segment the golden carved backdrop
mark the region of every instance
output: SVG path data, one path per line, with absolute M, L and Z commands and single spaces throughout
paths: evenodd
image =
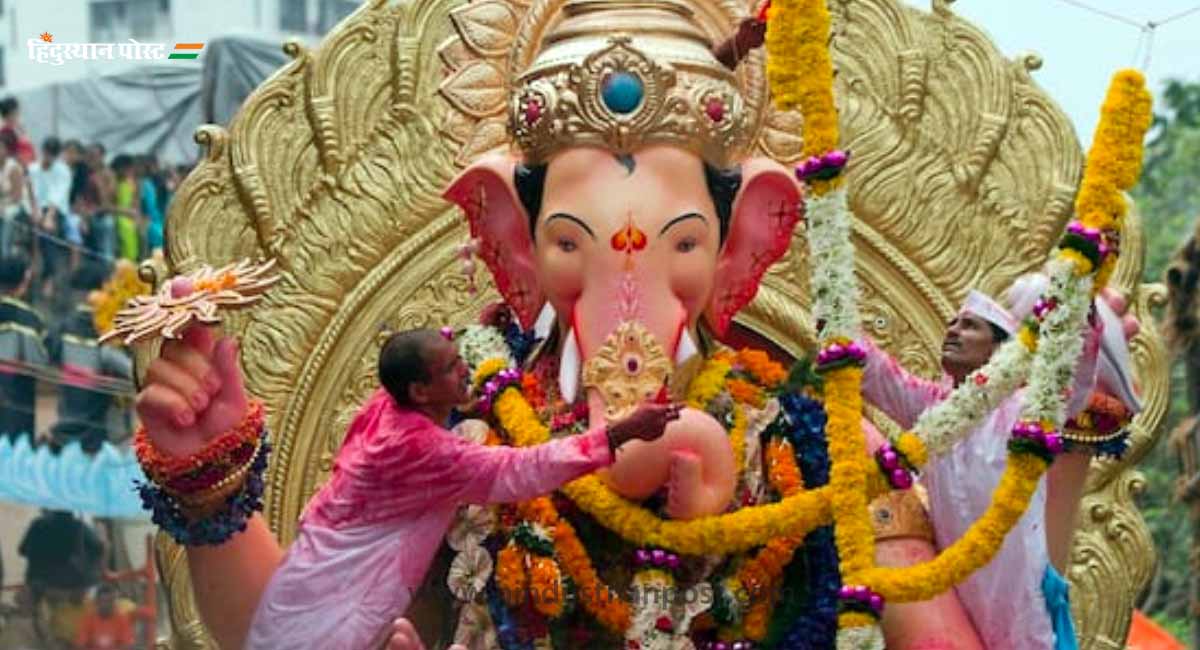
M 487 277 L 478 278 L 487 289 L 470 296 L 453 251 L 467 233 L 459 212 L 438 197 L 451 177 L 478 154 L 506 143 L 504 116 L 508 78 L 531 58 L 562 0 L 370 0 L 327 35 L 317 50 L 285 44 L 293 59 L 257 89 L 228 127 L 202 126 L 196 136 L 206 153 L 173 200 L 167 224 L 170 271 L 190 271 L 199 263 L 221 264 L 250 255 L 276 257 L 284 279 L 257 308 L 231 316 L 224 327 L 240 337 L 249 389 L 268 403 L 275 446 L 266 496 L 268 522 L 284 542 L 291 541 L 301 507 L 325 478 L 353 410 L 372 388 L 381 328 L 465 323 L 496 296 Z M 933 375 L 943 326 L 969 287 L 998 292 L 1015 276 L 1038 267 L 1068 220 L 1083 153 L 1064 114 L 1029 76 L 1042 63 L 1035 55 L 1004 59 L 981 31 L 952 14 L 949 0 L 933 0 L 930 13 L 891 0 L 830 0 L 844 145 L 855 153 L 849 176 L 866 330 L 908 366 Z M 1163 346 L 1150 326 L 1133 343 L 1147 408 L 1138 420 L 1132 449 L 1124 462 L 1094 464 L 1069 574 L 1083 649 L 1123 648 L 1133 600 L 1149 579 L 1154 561 L 1153 544 L 1132 500 L 1144 482 L 1131 468 L 1151 447 L 1166 403 L 1166 367 Z M 804 232 L 799 230 L 790 253 L 768 273 L 756 300 L 737 319 L 796 354 L 810 345 Z M 759 52 L 739 71 L 762 126 L 756 140 L 759 151 L 786 163 L 800 155 L 802 119 L 769 108 Z M 157 556 L 169 589 L 175 648 L 212 647 L 194 611 L 183 551 L 160 536 Z M 1135 220 L 1116 283 L 1131 296 L 1137 314 L 1149 323 L 1149 306 L 1165 297 L 1161 288 L 1140 286 L 1140 234 Z M 751 9 L 734 0 L 688 0 L 711 35 L 720 39 Z

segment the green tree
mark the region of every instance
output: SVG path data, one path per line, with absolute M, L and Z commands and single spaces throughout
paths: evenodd
M 1200 83 L 1181 80 L 1170 80 L 1163 91 L 1147 148 L 1142 180 L 1133 193 L 1143 219 L 1146 249 L 1145 281 L 1162 282 L 1176 252 L 1192 236 L 1200 210 Z M 1140 502 L 1159 554 L 1156 574 L 1140 605 L 1146 612 L 1182 639 L 1190 639 L 1194 648 L 1200 648 L 1200 631 L 1189 609 L 1194 581 L 1188 560 L 1192 548 L 1194 527 L 1200 524 L 1190 521 L 1187 506 L 1175 497 L 1180 475 L 1180 462 L 1169 445 L 1163 444 L 1151 452 L 1140 468 L 1147 477 L 1147 486 Z M 1170 408 L 1162 426 L 1171 432 L 1187 417 L 1200 411 L 1200 396 L 1189 390 L 1200 382 L 1200 367 L 1188 367 L 1183 349 L 1172 349 Z M 1176 348 L 1184 347 L 1183 341 L 1176 341 Z

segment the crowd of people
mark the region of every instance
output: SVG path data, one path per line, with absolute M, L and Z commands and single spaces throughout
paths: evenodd
M 165 214 L 185 167 L 160 167 L 154 155 L 109 155 L 104 145 L 48 136 L 36 144 L 22 124 L 19 103 L 13 98 L 0 99 L 0 440 L 49 446 L 53 452 L 77 441 L 85 452 L 94 453 L 107 441 L 120 445 L 131 435 L 132 362 L 125 349 L 99 344 L 92 300 L 120 263 L 137 263 L 163 249 Z M 23 581 L 14 598 L 0 598 L 0 648 L 126 649 L 134 646 L 132 619 L 125 607 L 118 607 L 118 590 L 101 579 L 101 567 L 116 568 L 113 536 L 101 520 L 61 511 L 43 511 L 20 540 L 19 552 L 26 562 Z M 0 583 L 8 584 L 0 563 Z
M 136 263 L 164 248 L 164 213 L 186 168 L 161 168 L 153 154 L 109 156 L 103 144 L 45 137 L 38 149 L 21 123 L 19 104 L 13 97 L 0 100 L 0 433 L 14 439 L 29 433 L 35 442 L 48 440 L 57 447 L 78 439 L 87 451 L 96 451 L 105 440 L 129 434 L 128 410 L 111 408 L 130 395 L 131 364 L 125 352 L 98 344 L 88 297 L 110 277 L 114 264 L 124 260 Z M 53 385 L 58 392 L 57 415 L 48 422 L 37 422 L 37 390 L 39 382 Z
M 153 154 L 138 155 L 118 154 L 109 158 L 104 144 L 46 137 L 37 151 L 21 123 L 19 105 L 14 98 L 0 101 L 0 256 L 24 255 L 38 261 L 31 298 L 35 303 L 52 303 L 61 296 L 71 272 L 86 258 L 108 261 L 122 259 L 136 262 L 163 248 L 165 211 L 186 168 L 182 166 L 161 167 Z

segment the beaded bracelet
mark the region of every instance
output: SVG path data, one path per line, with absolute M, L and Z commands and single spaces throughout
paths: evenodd
M 1132 418 L 1132 412 L 1117 398 L 1098 392 L 1093 392 L 1086 409 L 1077 414 L 1064 424 L 1063 436 L 1067 450 L 1086 449 L 1097 456 L 1120 458 L 1128 446 L 1129 432 L 1128 426 Z
M 264 410 L 261 402 L 252 400 L 242 421 L 236 426 L 209 443 L 198 453 L 183 457 L 172 455 L 157 448 L 150 439 L 144 426 L 139 427 L 135 435 L 134 448 L 140 464 L 149 478 L 160 485 L 169 486 L 173 491 L 186 492 L 205 490 L 235 468 L 242 466 L 251 458 L 263 430 L 264 420 Z
M 268 434 L 264 429 L 256 452 L 240 477 L 241 483 L 230 481 L 229 485 L 239 487 L 222 499 L 215 509 L 198 518 L 193 510 L 160 487 L 151 483 L 138 482 L 138 490 L 145 508 L 152 512 L 152 521 L 182 546 L 219 545 L 229 540 L 234 534 L 244 531 L 251 516 L 263 508 L 262 497 L 264 489 L 263 474 L 267 466 L 267 459 L 271 447 L 268 440 Z

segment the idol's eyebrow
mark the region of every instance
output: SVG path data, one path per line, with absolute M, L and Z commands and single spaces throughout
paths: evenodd
M 559 212 L 561 213 L 554 213 L 547 218 L 544 223 L 548 224 L 555 219 L 564 219 L 573 222 L 579 226 L 589 234 L 594 241 L 596 238 L 594 232 L 585 222 L 571 214 Z
M 676 224 L 693 218 L 700 219 L 706 226 L 708 225 L 707 220 L 703 215 L 695 212 L 691 212 L 679 216 L 673 219 L 663 226 L 659 234 L 660 236 Z

